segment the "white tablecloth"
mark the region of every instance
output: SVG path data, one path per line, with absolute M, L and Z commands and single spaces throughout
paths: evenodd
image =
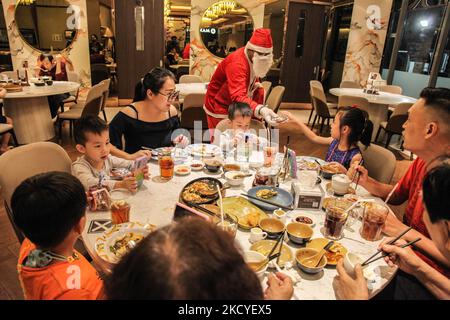
M 215 177 L 225 182 L 221 174 L 210 174 L 203 172 L 193 172 L 187 176 L 175 176 L 172 180 L 163 183 L 159 182 L 159 168 L 156 162 L 151 162 L 148 166 L 153 179 L 145 181 L 138 193 L 129 199 L 131 207 L 130 221 L 138 221 L 142 223 L 150 223 L 160 227 L 171 223 L 176 203 L 179 199 L 179 195 L 183 187 L 192 180 L 201 177 Z M 335 294 L 332 285 L 333 279 L 337 273 L 334 267 L 326 267 L 320 274 L 310 275 L 301 271 L 295 266 L 294 270 L 300 275 L 301 280 L 295 287 L 295 299 L 317 299 L 324 300 L 335 299 Z M 358 221 L 350 228 L 345 229 L 343 239 L 339 241 L 350 251 L 362 257 L 368 257 L 375 252 L 380 241 L 369 242 L 361 238 L 359 231 L 362 222 Z M 88 233 L 91 223 L 99 224 L 94 220 L 110 219 L 110 212 L 88 212 L 86 228 L 82 236 L 86 247 L 96 263 L 106 272 L 111 267 L 95 253 L 94 244 L 101 233 Z M 388 267 L 382 259 L 371 264 L 375 273 L 381 275 L 373 285 L 372 295 L 378 293 L 392 278 L 397 270 Z M 290 215 L 300 212 L 314 215 L 316 222 L 312 238 L 324 238 L 322 232 L 325 216 L 324 211 L 306 210 L 295 210 L 288 214 Z M 237 243 L 244 250 L 250 249 L 251 244 L 248 240 L 250 232 L 239 229 L 236 236 Z M 226 190 L 226 196 L 232 196 L 237 195 L 251 188 L 253 177 L 247 177 L 243 186 Z M 362 188 L 358 186 L 358 194 L 367 197 L 372 197 Z M 291 190 L 291 180 L 279 186 L 284 189 Z M 291 249 L 294 256 L 298 246 L 288 242 L 287 244 Z M 323 186 L 330 181 L 323 179 Z M 265 286 L 266 280 L 261 283 Z M 287 223 L 291 221 L 289 217 Z

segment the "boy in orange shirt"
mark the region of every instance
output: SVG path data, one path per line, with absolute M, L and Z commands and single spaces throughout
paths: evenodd
M 26 237 L 21 246 L 18 263 L 18 271 L 25 298 L 35 300 L 51 300 L 55 299 L 74 300 L 90 300 L 102 298 L 103 293 L 103 283 L 96 271 L 83 256 L 74 249 L 74 244 L 83 231 L 86 222 L 85 213 L 87 203 L 84 188 L 80 181 L 68 173 L 58 172 L 50 172 L 37 175 L 23 181 L 15 190 L 11 200 L 11 205 L 15 223 Z

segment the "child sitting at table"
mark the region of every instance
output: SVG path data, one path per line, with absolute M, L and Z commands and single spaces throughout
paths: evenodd
M 302 122 L 290 113 L 285 111 L 281 112 L 288 117 L 290 121 L 298 125 L 307 138 L 314 143 L 325 145 L 330 145 L 325 158 L 326 162 L 333 162 L 337 164 L 341 172 L 346 172 L 354 162 L 360 162 L 362 159 L 361 151 L 357 145 L 358 141 L 366 146 L 370 145 L 373 128 L 373 124 L 368 118 L 368 114 L 364 111 L 355 107 L 345 107 L 339 109 L 331 126 L 331 137 L 322 137 L 317 135 Z
M 74 135 L 76 143 L 76 149 L 84 155 L 77 159 L 72 165 L 72 174 L 80 180 L 87 191 L 91 186 L 101 185 L 106 186 L 109 190 L 118 189 L 126 189 L 136 193 L 138 186 L 136 179 L 131 172 L 135 161 L 127 160 L 110 155 L 109 129 L 106 122 L 96 116 L 85 116 L 76 121 L 74 127 Z M 112 169 L 122 168 L 130 172 L 121 182 L 113 179 Z M 143 170 L 145 179 L 148 179 L 148 169 L 146 166 Z
M 86 193 L 80 181 L 68 173 L 60 172 L 50 172 L 37 175 L 27 179 L 20 184 L 13 193 L 11 200 L 11 206 L 15 223 L 26 238 L 21 245 L 18 262 L 18 272 L 25 299 L 36 300 L 52 300 L 56 299 L 67 300 L 91 300 L 103 298 L 103 283 L 96 271 L 83 256 L 74 249 L 74 245 L 85 227 Z
M 252 119 L 253 111 L 247 103 L 241 102 L 235 102 L 228 107 L 228 119 L 222 121 L 230 128 L 221 133 L 219 143 L 223 151 L 224 150 L 230 150 L 236 147 L 240 143 L 244 143 L 247 136 L 247 142 L 251 144 L 258 144 L 260 145 L 267 144 L 267 140 L 251 132 L 250 125 Z

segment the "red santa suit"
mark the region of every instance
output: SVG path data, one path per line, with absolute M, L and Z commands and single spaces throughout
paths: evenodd
M 246 103 L 255 111 L 258 105 L 262 105 L 264 101 L 264 90 L 260 83 L 260 79 L 256 77 L 253 71 L 252 65 L 246 53 L 246 49 L 251 49 L 256 51 L 265 53 L 272 52 L 272 41 L 269 29 L 257 29 L 250 40 L 245 47 L 239 49 L 228 56 L 219 64 L 209 83 L 205 99 L 205 104 L 204 109 L 207 115 L 208 125 L 209 129 L 214 129 L 220 121 L 228 117 L 228 106 L 235 102 L 242 102 Z

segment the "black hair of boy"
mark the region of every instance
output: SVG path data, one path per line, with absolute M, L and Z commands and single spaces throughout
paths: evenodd
M 80 220 L 85 214 L 86 206 L 87 202 L 84 188 L 80 181 L 75 177 L 68 173 L 62 172 L 49 172 L 36 175 L 25 180 L 15 189 L 11 199 L 11 205 L 14 222 L 27 238 L 39 248 L 52 248 L 62 243 L 72 229 L 78 224 Z
M 431 222 L 434 223 L 442 220 L 446 220 L 450 221 L 450 199 L 449 195 L 450 185 L 450 164 L 444 163 L 434 168 L 428 172 L 423 181 L 423 200 L 428 212 Z
M 250 117 L 254 114 L 251 108 L 247 103 L 241 102 L 234 102 L 229 106 L 228 111 L 228 116 L 229 120 L 234 120 L 237 115 L 239 115 L 243 117 Z
M 84 146 L 87 140 L 86 134 L 89 133 L 100 135 L 105 131 L 108 131 L 109 127 L 105 121 L 94 115 L 89 115 L 82 117 L 75 122 L 74 127 L 74 138 L 76 143 Z

